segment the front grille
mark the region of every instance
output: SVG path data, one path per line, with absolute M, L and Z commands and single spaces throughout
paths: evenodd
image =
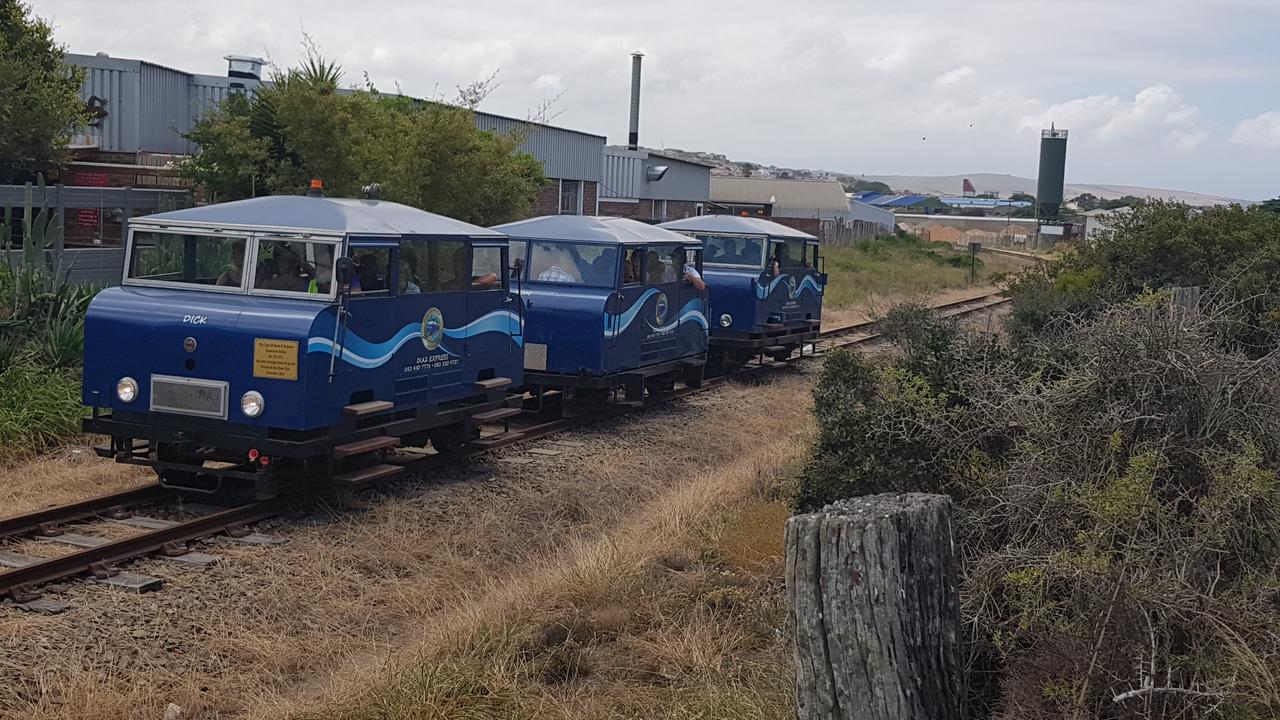
M 228 414 L 228 382 L 159 375 L 151 375 L 150 410 L 156 411 L 226 419 Z

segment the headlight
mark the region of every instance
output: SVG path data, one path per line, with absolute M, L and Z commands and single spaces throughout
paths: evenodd
M 131 403 L 137 398 L 138 392 L 138 384 L 133 378 L 125 376 L 118 381 L 116 388 L 116 394 L 120 401 L 127 403 Z
M 721 314 L 719 321 L 721 326 L 725 328 L 729 327 L 732 323 L 733 320 L 731 314 Z
M 242 411 L 246 417 L 255 418 L 262 414 L 265 408 L 265 402 L 263 397 L 258 391 L 248 391 L 242 397 L 240 402 Z

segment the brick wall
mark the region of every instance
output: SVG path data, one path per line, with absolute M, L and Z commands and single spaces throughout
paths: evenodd
M 605 215 L 610 215 L 629 218 L 649 222 L 659 222 L 690 217 L 696 214 L 696 205 L 693 201 L 671 200 L 667 201 L 665 217 L 655 219 L 654 206 L 655 201 L 642 199 L 637 202 L 611 202 L 602 200 L 600 204 L 600 214 Z
M 810 234 L 816 237 L 821 234 L 821 221 L 816 218 L 797 218 L 775 217 L 767 217 L 766 219 Z
M 592 181 L 584 181 L 582 190 L 583 196 L 582 214 L 590 216 L 596 214 L 598 188 L 596 182 Z
M 559 211 L 559 179 L 548 179 L 547 184 L 539 188 L 533 207 L 530 212 L 531 216 L 557 215 Z

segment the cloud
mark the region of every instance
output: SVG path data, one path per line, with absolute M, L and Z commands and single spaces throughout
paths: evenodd
M 975 75 L 975 69 L 969 65 L 963 65 L 948 71 L 938 76 L 934 81 L 936 85 L 953 85 L 962 81 Z
M 1038 113 L 1024 116 L 1018 125 L 1022 129 L 1040 129 L 1052 124 L 1070 130 L 1077 136 L 1086 136 L 1095 141 L 1146 144 L 1145 140 L 1158 138 L 1161 146 L 1180 152 L 1189 152 L 1199 147 L 1209 136 L 1208 131 L 1198 126 L 1199 108 L 1186 102 L 1181 94 L 1167 85 L 1156 85 L 1141 89 L 1131 101 L 1115 95 L 1095 95 L 1053 104 Z
M 1263 112 L 1253 118 L 1245 119 L 1239 123 L 1231 134 L 1231 142 L 1251 147 L 1263 149 L 1275 149 L 1280 148 L 1280 111 Z

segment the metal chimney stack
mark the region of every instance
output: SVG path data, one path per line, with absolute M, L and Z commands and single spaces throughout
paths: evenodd
M 641 75 L 641 68 L 643 53 L 637 51 L 632 53 L 632 78 L 629 133 L 628 140 L 628 148 L 632 150 L 638 149 L 638 131 Z

